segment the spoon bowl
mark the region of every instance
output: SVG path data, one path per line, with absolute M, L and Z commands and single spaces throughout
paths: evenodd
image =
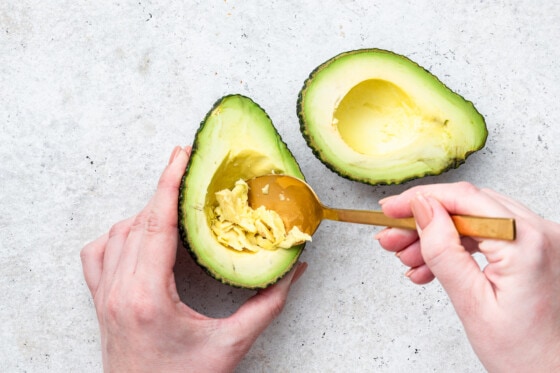
M 324 206 L 311 187 L 303 181 L 292 176 L 271 174 L 257 177 L 246 181 L 249 187 L 248 202 L 253 209 L 262 206 L 279 214 L 288 230 L 296 225 L 302 232 L 312 235 L 318 228 L 322 220 L 328 220 L 411 229 L 416 229 L 416 223 L 414 218 L 390 218 L 381 211 L 338 209 Z M 451 217 L 457 230 L 461 235 L 496 239 L 515 240 L 515 220 L 511 218 L 482 217 L 461 215 L 452 215 Z

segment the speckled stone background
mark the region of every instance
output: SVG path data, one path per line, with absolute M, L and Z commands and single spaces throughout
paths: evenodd
M 559 220 L 560 104 L 560 4 L 545 0 L 505 1 L 264 1 L 62 1 L 2 0 L 0 10 L 0 372 L 91 372 L 102 371 L 97 322 L 90 296 L 82 276 L 79 252 L 83 245 L 108 230 L 113 223 L 137 212 L 148 200 L 175 144 L 190 144 L 202 118 L 220 96 L 231 93 L 248 95 L 265 108 L 301 165 L 306 177 L 326 204 L 342 207 L 377 208 L 379 199 L 418 184 L 465 180 L 512 195 L 549 219 Z M 310 264 L 307 272 L 292 290 L 284 312 L 261 337 L 239 367 L 238 372 L 479 372 L 484 371 L 471 349 L 445 293 L 437 282 L 415 287 L 403 275 L 405 269 L 392 254 L 384 252 L 372 237 L 380 228 L 324 222 L 302 257 Z M 489 135 L 486 147 L 460 167 L 447 173 L 397 186 L 367 186 L 337 177 L 315 159 L 299 132 L 295 102 L 303 81 L 316 66 L 340 52 L 365 47 L 385 48 L 406 55 L 434 73 L 448 86 L 475 103 L 487 120 Z M 223 286 L 205 275 L 181 249 L 178 256 L 177 279 L 183 301 L 211 316 L 227 316 L 253 293 Z

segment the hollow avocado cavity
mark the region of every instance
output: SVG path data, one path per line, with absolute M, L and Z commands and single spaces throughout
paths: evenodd
M 406 148 L 418 141 L 424 141 L 428 138 L 441 137 L 445 131 L 446 121 L 435 117 L 426 117 L 413 100 L 406 92 L 396 85 L 388 81 L 380 79 L 370 79 L 359 83 L 350 90 L 340 101 L 333 113 L 333 122 L 344 142 L 355 151 L 365 155 L 382 155 L 398 151 Z

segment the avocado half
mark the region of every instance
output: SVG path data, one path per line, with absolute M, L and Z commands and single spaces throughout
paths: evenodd
M 255 289 L 264 288 L 276 282 L 291 269 L 298 259 L 305 245 L 303 244 L 288 249 L 268 250 L 261 250 L 257 252 L 241 252 L 225 247 L 217 241 L 211 229 L 211 222 L 214 208 L 217 204 L 215 193 L 226 188 L 230 190 L 238 179 L 247 180 L 257 176 L 273 173 L 289 175 L 303 179 L 303 175 L 294 157 L 278 133 L 269 117 L 263 109 L 249 98 L 241 95 L 229 95 L 218 100 L 202 122 L 196 134 L 190 159 L 181 183 L 179 201 L 179 230 L 182 241 L 196 262 L 214 278 L 224 283 L 237 287 Z
M 369 184 L 394 184 L 429 175 L 436 175 L 462 164 L 469 155 L 483 147 L 488 134 L 484 118 L 471 103 L 444 85 L 437 77 L 406 57 L 381 49 L 362 49 L 339 54 L 317 67 L 305 82 L 298 96 L 297 109 L 301 131 L 316 157 L 332 170 L 346 178 Z

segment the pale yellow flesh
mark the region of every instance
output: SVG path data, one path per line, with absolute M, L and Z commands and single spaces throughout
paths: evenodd
M 213 232 L 219 242 L 228 248 L 239 251 L 247 250 L 253 252 L 257 252 L 261 250 L 268 250 L 289 249 L 298 244 L 311 240 L 311 236 L 300 231 L 297 227 L 293 227 L 287 232 L 281 217 L 277 213 L 262 206 L 251 208 L 248 203 L 248 184 L 240 178 L 231 190 L 227 188 L 216 193 L 218 205 L 214 209 L 214 217 L 211 222 Z M 264 193 L 267 186 L 262 188 Z
M 408 95 L 399 87 L 389 82 L 378 79 L 371 79 L 360 83 L 351 89 L 340 102 L 334 112 L 333 122 L 346 144 L 357 152 L 369 156 L 380 156 L 402 152 L 406 152 L 409 147 L 419 142 L 423 143 L 427 147 L 448 143 L 450 135 L 446 128 L 446 119 L 424 113 Z

